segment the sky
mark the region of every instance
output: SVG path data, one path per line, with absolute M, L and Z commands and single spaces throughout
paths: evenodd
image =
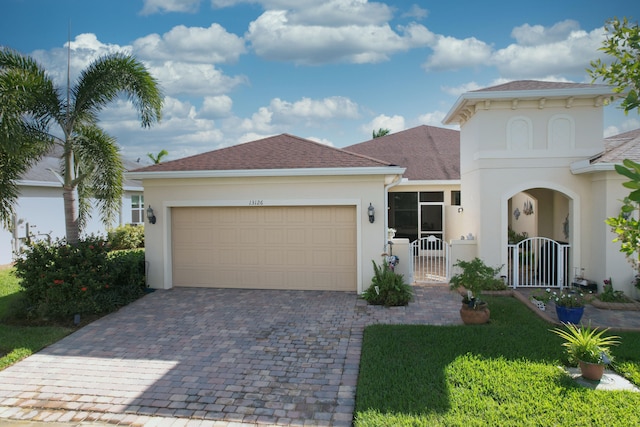
M 72 80 L 95 59 L 112 52 L 130 53 L 144 63 L 159 83 L 165 97 L 162 121 L 149 129 L 141 128 L 136 112 L 125 98 L 118 99 L 100 113 L 100 126 L 117 139 L 124 157 L 150 164 L 149 155 L 168 150 L 167 161 L 278 134 L 287 133 L 340 148 L 371 139 L 373 130 L 385 128 L 395 132 L 421 125 L 445 127 L 441 121 L 463 92 L 523 79 L 571 82 L 592 82 L 586 70 L 593 59 L 606 58 L 599 50 L 605 37 L 603 26 L 608 19 L 626 17 L 635 23 L 640 17 L 640 3 L 636 0 L 434 1 L 292 0 L 0 0 L 0 44 L 36 58 L 61 88 L 65 88 L 69 40 Z M 613 104 L 604 108 L 605 137 L 640 128 L 640 117 L 634 111 L 626 115 Z

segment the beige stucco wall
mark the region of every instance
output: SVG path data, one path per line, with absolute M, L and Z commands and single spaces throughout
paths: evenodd
M 385 224 L 385 186 L 391 179 L 382 175 L 361 176 L 324 176 L 205 178 L 159 179 L 147 179 L 143 180 L 145 204 L 153 207 L 157 220 L 155 225 L 145 224 L 146 259 L 149 263 L 149 285 L 154 288 L 167 289 L 172 287 L 171 243 L 170 216 L 172 207 L 181 206 L 253 206 L 349 205 L 357 207 L 358 264 L 357 287 L 360 293 L 369 286 L 373 273 L 371 260 L 381 262 L 387 236 Z M 367 210 L 370 203 L 376 208 L 376 219 L 373 224 L 368 221 Z
M 477 236 L 478 255 L 491 265 L 507 265 L 507 229 L 511 213 L 509 200 L 522 191 L 529 190 L 536 199 L 538 212 L 546 210 L 551 222 L 538 222 L 538 233 L 561 240 L 566 240 L 562 234 L 562 224 L 569 210 L 569 242 L 572 246 L 571 257 L 573 266 L 581 267 L 589 262 L 593 221 L 590 212 L 592 208 L 591 181 L 588 177 L 572 174 L 569 167 L 572 163 L 592 156 L 602 151 L 602 110 L 591 100 L 575 100 L 568 109 L 566 101 L 550 101 L 543 104 L 537 101 L 507 102 L 491 102 L 488 109 L 478 109 L 461 128 L 461 176 L 462 198 L 468 225 Z M 548 191 L 535 192 L 537 188 L 552 189 L 562 194 L 560 198 Z M 519 123 L 520 128 L 512 129 L 514 121 Z
M 605 223 L 606 218 L 617 216 L 622 205 L 621 201 L 630 191 L 621 185 L 627 179 L 612 171 L 589 174 L 593 186 L 594 198 L 590 227 L 593 235 L 593 248 L 590 254 L 590 259 L 585 270 L 585 276 L 589 279 L 597 282 L 600 291 L 602 290 L 603 280 L 611 277 L 615 289 L 623 291 L 628 296 L 637 297 L 637 291 L 631 282 L 635 274 L 634 270 L 631 265 L 620 251 L 620 243 L 612 241 L 616 236 Z

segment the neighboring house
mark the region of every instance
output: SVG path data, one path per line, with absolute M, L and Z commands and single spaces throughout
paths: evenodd
M 147 203 L 153 207 L 158 223 L 146 227 L 147 259 L 150 263 L 149 284 L 157 289 L 184 286 L 354 290 L 361 293 L 369 284 L 372 273 L 371 261 L 381 261 L 381 253 L 388 250 L 387 226 L 395 228 L 399 239 L 433 239 L 412 249 L 409 259 L 400 258 L 405 268 L 415 256 L 442 257 L 445 248 L 451 247 L 449 265 L 459 258 L 480 257 L 491 265 L 502 265 L 508 283 L 518 286 L 536 285 L 567 286 L 579 275 L 599 283 L 611 276 L 616 287 L 633 296 L 633 270 L 620 252 L 604 219 L 616 215 L 627 192 L 613 166 L 625 157 L 640 161 L 640 130 L 603 140 L 603 104 L 613 93 L 610 86 L 530 81 L 519 81 L 463 94 L 445 117 L 444 124 L 460 124 L 460 131 L 424 126 L 381 137 L 339 150 L 289 135 L 276 136 L 132 171 L 128 177 L 142 180 Z M 529 247 L 509 241 L 512 236 L 528 237 Z M 375 208 L 375 222 L 368 222 L 367 207 Z
M 128 177 L 142 180 L 145 191 L 145 201 L 153 210 L 157 223 L 145 227 L 146 258 L 149 263 L 149 282 L 152 287 L 165 289 L 177 286 L 363 291 L 369 285 L 373 272 L 372 260 L 380 262 L 386 236 L 385 206 L 387 189 L 400 182 L 404 169 L 388 163 L 289 135 L 283 134 L 157 165 L 149 166 L 129 173 Z M 369 215 L 370 206 L 374 210 L 372 219 Z
M 20 193 L 16 207 L 12 230 L 0 229 L 0 265 L 9 264 L 15 259 L 15 254 L 30 240 L 53 240 L 66 237 L 62 185 L 59 177 L 61 148 L 57 148 L 39 161 L 23 175 L 18 182 Z M 127 224 L 143 224 L 144 216 L 144 210 L 143 189 L 139 180 L 125 180 L 121 209 L 117 220 L 112 226 Z M 83 231 L 83 235 L 96 234 L 106 235 L 106 228 L 100 220 L 97 210 L 94 216 L 87 221 L 87 225 Z M 125 161 L 125 168 L 130 169 L 141 166 L 137 163 Z

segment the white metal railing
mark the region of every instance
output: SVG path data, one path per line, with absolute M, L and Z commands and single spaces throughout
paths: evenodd
M 508 244 L 508 275 L 509 285 L 514 288 L 521 287 L 557 287 L 561 289 L 568 285 L 569 271 L 569 255 L 570 245 L 561 243 L 548 238 L 540 237 L 532 237 L 515 244 Z
M 411 269 L 414 281 L 420 283 L 448 283 L 450 275 L 450 260 L 449 262 L 450 247 L 448 243 L 434 236 L 427 236 L 419 239 L 411 243 L 410 247 L 411 259 Z

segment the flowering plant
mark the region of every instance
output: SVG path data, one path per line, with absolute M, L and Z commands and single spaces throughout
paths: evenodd
M 577 308 L 585 306 L 585 297 L 583 293 L 569 293 L 561 292 L 556 295 L 556 292 L 552 292 L 552 299 L 556 306 L 570 308 Z
M 624 294 L 624 292 L 618 290 L 614 290 L 612 280 L 611 278 L 604 280 L 603 292 L 599 296 L 598 294 L 598 299 L 604 302 L 628 302 L 628 300 Z
M 542 302 L 546 304 L 547 303 L 552 299 L 554 294 L 551 293 L 551 289 L 550 288 L 546 288 L 545 290 L 540 289 L 536 289 L 531 295 L 530 298 Z

